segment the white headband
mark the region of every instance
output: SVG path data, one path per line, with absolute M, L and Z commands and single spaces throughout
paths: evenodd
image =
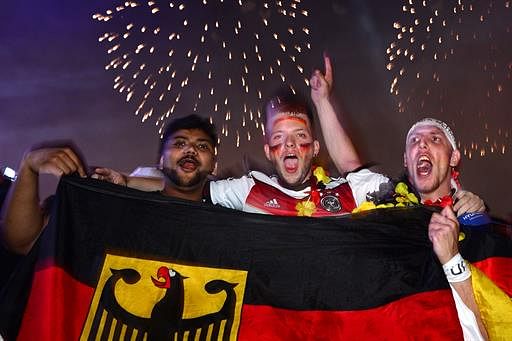
M 407 134 L 406 141 L 407 142 L 411 133 L 417 128 L 423 126 L 434 126 L 438 128 L 443 132 L 450 143 L 453 149 L 454 150 L 458 149 L 456 143 L 455 137 L 450 127 L 444 122 L 437 119 L 431 118 L 424 118 L 414 124 L 409 130 Z

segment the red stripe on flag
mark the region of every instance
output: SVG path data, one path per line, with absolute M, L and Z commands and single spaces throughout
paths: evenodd
M 17 340 L 50 340 L 55 341 L 78 340 L 84 324 L 95 289 L 85 285 L 72 277 L 59 267 L 51 266 L 35 271 L 30 296 L 24 314 L 23 319 Z
M 450 290 L 439 290 L 409 296 L 377 308 L 357 311 L 300 311 L 276 308 L 264 305 L 243 305 L 241 324 L 239 334 L 239 340 L 287 340 L 310 339 L 380 339 L 404 340 L 417 339 L 450 340 L 462 340 L 462 335 Z M 35 273 L 31 292 L 19 334 L 18 340 L 75 340 L 79 338 L 85 321 L 94 292 L 94 288 L 84 285 L 56 266 L 50 266 Z
M 243 305 L 241 325 L 239 335 L 239 340 L 316 340 L 320 339 L 331 340 L 409 340 L 413 339 L 430 340 L 462 340 L 463 338 L 452 296 L 450 290 L 439 290 L 409 296 L 377 308 L 357 311 L 299 311 L 276 308 L 264 305 Z
M 512 258 L 508 257 L 492 257 L 472 264 L 482 271 L 488 277 L 498 286 L 510 296 L 512 297 Z

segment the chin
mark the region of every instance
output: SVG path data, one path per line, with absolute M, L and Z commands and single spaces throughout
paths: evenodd
M 422 193 L 428 193 L 433 192 L 436 188 L 437 186 L 429 182 L 430 183 L 421 183 L 415 186 L 417 192 L 421 194 Z

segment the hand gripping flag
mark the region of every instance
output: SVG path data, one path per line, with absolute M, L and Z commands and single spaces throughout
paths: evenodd
M 330 218 L 280 217 L 251 214 L 165 197 L 157 193 L 146 193 L 94 180 L 66 177 L 61 180 L 49 223 L 30 254 L 3 292 L 1 306 L 0 333 L 5 339 L 32 340 L 145 340 L 265 340 L 380 339 L 400 340 L 419 339 L 452 340 L 462 339 L 462 335 L 450 290 L 427 236 L 427 227 L 432 211 L 424 207 L 378 210 L 350 217 Z M 493 264 L 494 255 L 499 255 L 500 267 L 509 266 L 511 257 L 510 241 L 481 230 L 467 233 L 461 251 L 485 249 L 485 252 L 468 253 L 470 261 Z M 504 287 L 510 288 L 511 278 L 492 270 L 495 276 L 491 278 Z

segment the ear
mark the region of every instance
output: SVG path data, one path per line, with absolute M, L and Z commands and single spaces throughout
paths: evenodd
M 320 148 L 320 144 L 318 140 L 314 140 L 313 143 L 313 154 L 315 157 L 319 154 Z
M 403 158 L 403 164 L 406 169 L 407 167 L 407 161 L 406 154 L 404 151 Z
M 268 144 L 264 144 L 264 152 L 267 159 L 267 160 L 271 161 L 270 154 L 270 148 Z
M 214 156 L 213 163 L 212 167 L 209 173 L 213 175 L 216 175 L 217 173 L 218 164 L 216 159 Z
M 459 164 L 461 156 L 460 151 L 457 149 L 452 151 L 450 159 L 450 165 L 451 167 L 455 167 Z

